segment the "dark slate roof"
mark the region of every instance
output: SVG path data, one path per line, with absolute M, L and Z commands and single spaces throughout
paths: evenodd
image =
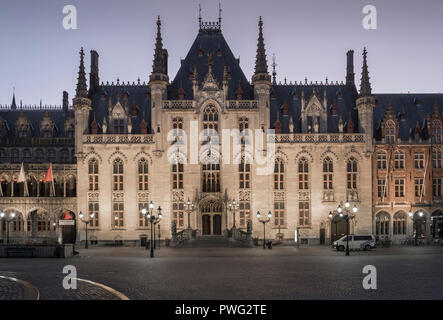
M 124 108 L 126 101 L 123 94 L 128 93 L 129 114 L 131 115 L 132 123 L 132 134 L 140 134 L 140 123 L 144 117 L 149 129 L 151 125 L 151 105 L 150 88 L 146 85 L 102 85 L 97 88 L 97 93 L 91 97 L 93 109 L 90 114 L 90 124 L 95 119 L 99 126 L 99 133 L 101 133 L 102 124 L 105 117 L 109 127 L 108 113 L 109 99 L 111 97 L 112 105 L 113 106 L 117 103 L 119 94 L 120 96 L 120 103 Z M 134 104 L 138 114 L 134 117 L 132 112 Z
M 391 102 L 399 123 L 399 135 L 401 139 L 406 141 L 413 137 L 417 123 L 419 124 L 422 134 L 421 138 L 424 140 L 428 139 L 427 134 L 427 130 L 423 130 L 427 125 L 426 120 L 427 116 L 432 114 L 435 103 L 436 101 L 438 104 L 440 113 L 443 113 L 443 94 L 374 94 L 377 102 L 377 106 L 374 110 L 374 128 L 375 138 L 380 141 L 381 137 L 381 130 L 380 126 L 386 112 L 387 107 Z M 401 118 L 401 114 L 405 114 L 405 116 Z
M 23 109 L 25 115 L 31 125 L 31 137 L 40 137 L 40 125 L 41 121 L 47 112 L 54 123 L 56 128 L 55 137 L 66 137 L 65 128 L 65 124 L 66 120 L 70 117 L 74 117 L 74 111 L 72 110 L 65 111 L 61 109 L 46 110 L 42 109 L 33 109 L 31 110 Z M 22 109 L 11 109 L 7 110 L 0 110 L 0 117 L 5 120 L 8 128 L 8 136 L 15 136 L 16 131 L 15 128 L 15 124 L 22 110 Z
M 168 89 L 168 99 L 175 100 L 178 96 L 178 88 L 183 87 L 185 94 L 185 100 L 193 100 L 193 92 L 192 81 L 189 77 L 190 72 L 193 72 L 195 66 L 197 66 L 198 77 L 199 85 L 203 82 L 205 77 L 209 70 L 208 63 L 209 58 L 206 54 L 213 53 L 213 73 L 221 89 L 223 78 L 224 66 L 227 66 L 228 70 L 231 74 L 231 78 L 229 82 L 228 99 L 235 99 L 239 83 L 243 90 L 243 99 L 249 99 L 253 98 L 253 91 L 252 87 L 245 76 L 239 64 L 239 60 L 235 58 L 221 32 L 210 33 L 200 32 L 197 36 L 186 57 L 182 62 L 180 68 Z M 204 53 L 199 55 L 200 48 Z M 220 49 L 221 55 L 216 54 Z
M 350 113 L 357 131 L 358 115 L 355 109 L 356 91 L 352 88 L 350 88 L 345 85 L 330 85 L 274 85 L 271 91 L 270 116 L 270 123 L 272 128 L 274 128 L 274 124 L 277 119 L 277 114 L 280 113 L 280 121 L 282 125 L 282 133 L 289 133 L 289 126 L 290 118 L 293 118 L 294 129 L 296 133 L 301 133 L 301 101 L 302 91 L 304 91 L 306 103 L 309 101 L 313 93 L 313 88 L 315 88 L 321 102 L 323 102 L 324 89 L 326 88 L 326 92 L 328 105 L 328 133 L 334 133 L 338 132 L 339 115 L 342 117 L 344 127 L 348 120 Z M 338 107 L 338 116 L 331 115 L 331 106 L 336 103 Z M 283 116 L 282 107 L 286 102 L 288 105 L 288 117 Z M 296 93 L 296 98 L 293 97 Z M 339 96 L 341 92 L 341 98 Z M 272 97 L 274 93 L 274 99 Z

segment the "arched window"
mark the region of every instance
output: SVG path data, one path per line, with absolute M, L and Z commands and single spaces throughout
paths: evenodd
M 28 179 L 27 183 L 29 195 L 31 197 L 37 197 L 38 195 L 37 190 L 38 192 L 38 181 L 36 177 L 34 176 L 30 176 Z
M 32 157 L 31 152 L 29 149 L 24 149 L 23 152 L 23 161 L 26 163 L 28 163 L 32 161 Z
M 406 214 L 403 212 L 398 212 L 394 215 L 393 224 L 393 234 L 396 235 L 405 235 L 406 233 Z
M 434 120 L 432 123 L 431 134 L 431 138 L 432 144 L 436 144 L 440 145 L 442 142 L 442 125 L 440 121 L 438 120 Z
M 382 170 L 386 170 L 387 166 L 387 153 L 384 151 L 379 151 L 377 154 L 377 169 Z
M 385 212 L 381 212 L 377 214 L 376 219 L 376 235 L 384 235 L 388 236 L 389 234 L 389 227 L 390 217 L 388 213 Z
M 113 190 L 116 191 L 123 191 L 124 189 L 124 170 L 123 161 L 119 158 L 113 161 Z
M 16 212 L 16 216 L 14 220 L 11 222 L 10 227 L 10 232 L 20 232 L 24 231 L 24 222 L 22 214 Z
M 184 177 L 184 165 L 181 163 L 176 163 L 172 165 L 172 179 L 173 189 L 183 189 Z
M 277 190 L 283 190 L 285 186 L 284 183 L 284 177 L 285 167 L 284 163 L 282 159 L 279 158 L 275 160 L 274 169 L 274 189 Z
M 358 169 L 358 164 L 357 160 L 353 157 L 352 157 L 348 159 L 347 164 L 347 189 L 357 189 Z
M 11 161 L 12 163 L 16 163 L 20 162 L 20 157 L 18 149 L 12 149 L 11 152 Z
M 404 169 L 405 165 L 405 156 L 404 152 L 400 151 L 395 151 L 394 156 L 394 168 L 398 170 L 400 170 Z
M 37 232 L 45 232 L 50 231 L 50 219 L 47 215 L 42 213 L 38 213 L 37 216 Z
M 212 136 L 216 135 L 216 132 L 218 132 L 218 112 L 215 106 L 211 105 L 210 105 L 205 108 L 203 115 L 203 128 L 205 131 L 205 135 L 208 136 Z
M 39 162 L 44 162 L 44 154 L 42 149 L 37 149 L 36 152 L 36 161 Z
M 242 158 L 241 162 L 239 165 L 239 173 L 240 189 L 249 189 L 250 187 L 250 172 L 251 168 L 249 167 L 251 166 L 250 164 L 246 159 Z
M 324 190 L 332 190 L 333 188 L 333 162 L 331 158 L 328 157 L 324 159 L 323 164 L 323 178 Z
M 138 190 L 141 191 L 147 191 L 148 189 L 148 162 L 145 160 L 147 159 L 142 158 L 138 163 Z
M 306 158 L 301 158 L 298 165 L 299 181 L 299 189 L 302 190 L 308 190 L 309 188 L 309 164 Z
M 89 191 L 98 191 L 99 189 L 99 168 L 98 161 L 94 158 L 88 161 L 88 169 L 89 187 Z
M 54 149 L 50 149 L 48 152 L 48 159 L 50 163 L 56 162 L 56 154 Z
M 385 126 L 385 143 L 388 144 L 394 144 L 396 140 L 396 132 L 395 123 L 392 121 L 387 121 L 386 125 Z
M 72 175 L 69 175 L 66 180 L 66 197 L 76 197 L 76 177 Z
M 174 132 L 174 137 L 181 137 L 183 134 L 183 118 L 179 117 L 174 117 L 172 121 L 172 125 Z
M 248 129 L 249 129 L 249 121 L 247 117 L 241 117 L 239 120 L 239 131 L 242 132 Z
M 6 177 L 1 177 L 0 179 L 1 189 L 0 196 L 7 197 L 11 197 L 11 181 Z

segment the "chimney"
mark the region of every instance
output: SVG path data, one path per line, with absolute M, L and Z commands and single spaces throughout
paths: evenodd
M 63 99 L 62 108 L 64 112 L 67 112 L 69 108 L 69 97 L 68 92 L 64 91 L 63 92 Z
M 99 85 L 99 55 L 95 50 L 91 50 L 90 55 L 91 53 L 91 58 L 90 79 L 90 87 L 89 94 L 90 96 L 96 93 L 97 89 Z
M 347 67 L 346 82 L 346 86 L 349 87 L 355 87 L 355 82 L 354 63 L 354 52 L 353 50 L 349 50 L 347 53 Z

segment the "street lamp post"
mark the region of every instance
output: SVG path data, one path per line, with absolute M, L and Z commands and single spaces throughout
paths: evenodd
M 14 220 L 16 216 L 17 215 L 13 212 L 9 213 L 9 216 L 5 215 L 7 214 L 3 212 L 0 212 L 0 220 L 2 220 L 4 219 L 6 223 L 6 243 L 9 244 L 9 228 L 10 222 Z
M 352 215 L 350 209 L 350 204 L 348 200 L 347 199 L 344 206 L 344 210 L 340 203 L 337 209 L 338 215 L 339 213 L 340 218 L 345 219 L 347 225 L 346 232 L 346 256 L 350 256 L 349 243 L 350 223 L 350 219 L 351 219 L 355 218 L 355 214 L 359 211 L 356 205 L 352 208 Z M 329 214 L 329 218 L 332 219 L 333 215 L 331 211 Z
M 263 223 L 264 231 L 263 249 L 266 249 L 266 230 L 265 228 L 267 223 L 270 222 L 272 215 L 271 211 L 268 212 L 267 219 L 261 219 L 261 214 L 259 210 L 257 213 L 257 217 L 259 221 L 259 222 Z
M 94 215 L 95 214 L 91 213 L 88 220 L 83 220 L 84 215 L 83 214 L 80 210 L 79 216 L 80 220 L 84 223 L 85 223 L 85 249 L 88 249 L 88 226 L 91 221 L 92 218 L 93 220 Z
M 188 229 L 191 229 L 190 216 L 191 213 L 195 210 L 195 206 L 193 202 L 192 204 L 188 197 L 188 199 L 187 201 L 184 205 L 187 213 L 188 219 Z
M 150 257 L 153 258 L 154 256 L 154 249 L 155 237 L 154 233 L 155 225 L 161 221 L 162 217 L 162 210 L 160 206 L 157 208 L 158 216 L 156 217 L 153 212 L 154 207 L 154 203 L 151 201 L 149 205 L 149 210 L 145 208 L 142 209 L 142 215 L 150 222 L 151 226 L 151 230 L 150 249 Z
M 233 228 L 231 229 L 235 229 L 236 227 L 236 215 L 237 211 L 239 208 L 239 203 L 236 202 L 235 198 L 229 203 L 228 204 L 229 209 L 233 214 Z

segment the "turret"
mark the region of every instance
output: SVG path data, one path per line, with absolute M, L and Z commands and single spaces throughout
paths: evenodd
M 81 48 L 80 55 L 80 62 L 76 92 L 76 96 L 73 100 L 73 108 L 75 111 L 75 132 L 76 150 L 77 158 L 83 154 L 82 145 L 82 139 L 84 134 L 87 133 L 89 117 L 92 102 L 88 97 L 88 92 L 87 87 L 85 70 L 84 61 L 84 53 L 83 48 Z
M 91 57 L 90 68 L 90 84 L 89 95 L 90 97 L 96 93 L 99 86 L 99 54 L 95 51 L 93 49 L 90 53 Z
M 353 50 L 349 50 L 347 53 L 347 61 L 346 80 L 346 86 L 349 88 L 355 88 L 355 82 L 354 63 L 354 52 Z
M 363 55 L 363 61 L 361 82 L 359 99 L 357 99 L 356 104 L 358 112 L 359 122 L 359 132 L 365 134 L 366 148 L 366 152 L 373 152 L 373 110 L 376 104 L 376 100 L 372 95 L 372 91 L 371 87 L 369 74 L 367 60 L 367 53 L 366 48 L 364 48 Z
M 271 77 L 268 71 L 268 67 L 267 63 L 265 47 L 263 33 L 263 22 L 261 16 L 258 24 L 259 28 L 259 32 L 257 50 L 255 66 L 255 72 L 252 78 L 252 84 L 254 87 L 254 92 L 255 98 L 258 102 L 260 113 L 260 126 L 266 129 L 270 128 L 270 115 L 269 104 L 270 90 L 272 85 L 271 82 Z
M 150 80 L 149 84 L 151 91 L 152 102 L 151 109 L 151 131 L 157 133 L 161 120 L 161 113 L 163 100 L 166 99 L 167 87 L 169 83 L 169 79 L 167 73 L 167 65 L 168 55 L 167 50 L 163 48 L 161 33 L 161 23 L 160 16 L 158 16 L 157 25 L 157 33 L 152 72 L 150 76 Z

